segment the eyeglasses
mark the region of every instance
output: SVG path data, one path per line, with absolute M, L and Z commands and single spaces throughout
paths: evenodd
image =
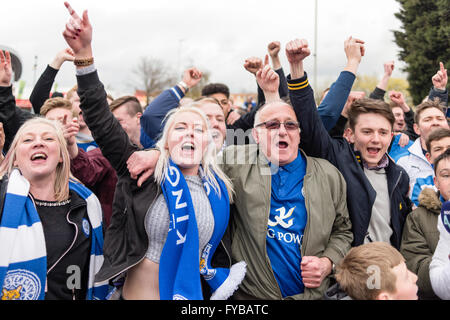
M 263 122 L 254 126 L 257 127 L 263 126 L 267 129 L 270 130 L 277 130 L 280 128 L 281 124 L 283 124 L 285 129 L 290 131 L 291 130 L 298 130 L 299 128 L 299 123 L 295 121 L 291 121 L 281 122 L 278 120 L 268 120 L 270 121 Z

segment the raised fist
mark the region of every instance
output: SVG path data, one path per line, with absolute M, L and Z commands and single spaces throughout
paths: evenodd
M 295 40 L 288 42 L 286 46 L 286 55 L 288 60 L 290 64 L 296 64 L 302 62 L 305 58 L 309 56 L 311 52 L 308 46 L 308 44 L 307 40 L 303 39 L 295 39 Z
M 202 77 L 202 72 L 200 72 L 197 68 L 196 70 L 195 66 L 184 71 L 182 81 L 185 82 L 188 87 L 191 88 L 198 84 L 201 81 Z
M 398 91 L 391 91 L 390 90 L 389 95 L 390 100 L 399 106 L 401 106 L 405 103 L 405 99 L 403 93 Z
M 256 57 L 250 57 L 245 60 L 244 67 L 247 71 L 255 75 L 256 75 L 257 71 L 261 69 L 263 65 L 263 63 L 261 59 Z
M 270 43 L 269 42 L 268 48 L 268 52 L 269 54 L 272 58 L 278 56 L 278 54 L 281 48 L 280 42 L 279 41 L 275 41 Z

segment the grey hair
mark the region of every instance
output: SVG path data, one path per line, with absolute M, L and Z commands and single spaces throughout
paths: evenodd
M 280 99 L 281 100 L 276 100 L 269 102 L 266 103 L 259 108 L 255 114 L 254 123 L 254 129 L 260 122 L 261 112 L 268 106 L 272 105 L 273 104 L 280 104 L 285 105 L 289 107 L 293 110 L 294 110 L 293 106 L 285 102 L 284 100 Z

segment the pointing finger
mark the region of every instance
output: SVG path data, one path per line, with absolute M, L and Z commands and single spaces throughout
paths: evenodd
M 73 8 L 72 8 L 68 2 L 64 2 L 64 4 L 68 10 L 70 15 L 75 19 L 80 20 L 80 18 Z

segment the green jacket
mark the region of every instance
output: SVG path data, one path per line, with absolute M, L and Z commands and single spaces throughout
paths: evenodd
M 224 151 L 222 156 L 224 172 L 232 179 L 235 193 L 231 224 L 232 250 L 232 260 L 237 261 L 245 261 L 247 265 L 247 273 L 239 289 L 245 294 L 261 299 L 283 299 L 280 290 L 272 269 L 266 249 L 266 241 L 271 200 L 271 179 L 270 168 L 264 155 L 258 151 L 257 145 L 241 145 L 227 147 Z M 339 171 L 326 160 L 309 157 L 305 156 L 307 165 L 304 180 L 304 193 L 306 209 L 308 216 L 301 249 L 301 256 L 308 256 L 327 257 L 336 264 L 343 258 L 350 248 L 353 238 L 346 200 L 346 183 Z M 286 298 L 295 299 L 321 299 L 329 286 L 332 275 L 328 275 L 324 280 L 319 288 L 313 289 L 305 288 L 305 293 Z
M 433 290 L 431 285 L 429 273 L 429 266 L 432 260 L 432 257 L 439 240 L 439 232 L 437 228 L 437 223 L 441 208 L 441 202 L 438 194 L 432 188 L 426 188 L 419 194 L 419 207 L 410 213 L 407 217 L 403 232 L 400 251 L 405 258 L 408 269 L 417 274 L 418 278 L 417 283 L 419 289 L 418 293 L 419 299 L 438 299 Z

